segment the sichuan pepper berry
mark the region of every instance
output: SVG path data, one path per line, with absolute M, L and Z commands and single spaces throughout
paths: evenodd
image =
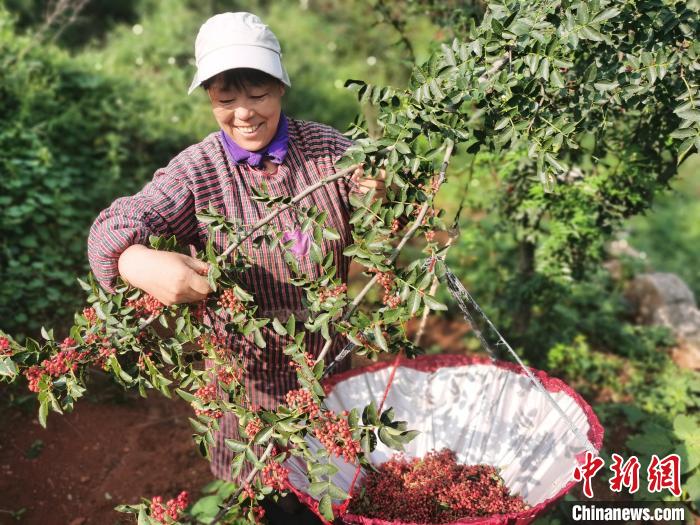
M 9 339 L 5 337 L 0 337 L 0 357 L 10 356 L 12 355 L 12 351 Z
M 164 305 L 154 297 L 148 294 L 145 294 L 137 299 L 127 301 L 127 306 L 134 308 L 136 317 L 144 317 L 157 316 L 161 314 Z
M 286 489 L 286 482 L 288 478 L 288 472 L 284 467 L 275 461 L 271 461 L 264 466 L 261 473 L 262 482 L 274 490 L 283 491 Z
M 319 302 L 322 303 L 328 299 L 332 297 L 337 297 L 347 292 L 347 285 L 343 283 L 343 284 L 337 286 L 333 288 L 327 289 L 321 289 L 319 292 Z
M 331 411 L 325 413 L 323 419 L 317 420 L 314 430 L 314 434 L 326 449 L 330 453 L 337 457 L 342 457 L 346 463 L 353 463 L 361 450 L 360 442 L 353 438 L 347 419 L 338 416 Z
M 88 322 L 89 325 L 93 325 L 97 323 L 98 321 L 98 317 L 95 308 L 91 307 L 88 307 L 83 309 L 83 315 Z
M 295 409 L 307 414 L 312 418 L 316 417 L 319 414 L 320 410 L 318 405 L 313 398 L 312 393 L 305 389 L 291 390 L 286 394 L 285 399 L 287 404 L 290 408 Z
M 354 489 L 349 512 L 363 516 L 393 521 L 402 521 L 418 523 L 446 523 L 466 518 L 518 512 L 528 508 L 521 496 L 512 496 L 494 467 L 486 465 L 459 465 L 452 451 L 445 449 L 439 452 L 432 452 L 421 458 L 407 459 L 398 454 L 379 467 L 378 471 L 369 473 L 361 486 Z
M 315 361 L 312 355 L 307 352 L 303 352 L 304 359 L 306 364 L 309 368 L 313 368 L 315 364 Z M 301 365 L 294 360 L 290 360 L 290 365 L 297 373 L 301 369 Z
M 213 384 L 209 384 L 198 389 L 194 395 L 200 400 L 202 404 L 207 404 L 216 400 L 217 398 L 216 386 Z M 202 415 L 213 418 L 218 419 L 223 416 L 223 412 L 219 409 L 199 409 L 195 407 L 195 412 L 197 416 Z
M 181 513 L 188 505 L 189 497 L 187 491 L 182 491 L 176 498 L 168 500 L 164 506 L 162 496 L 154 496 L 151 501 L 150 507 L 151 517 L 156 521 L 160 523 L 167 523 L 167 518 L 173 521 L 177 521 Z
M 250 438 L 252 438 L 262 430 L 263 426 L 262 422 L 259 418 L 255 417 L 248 421 L 244 430 L 246 435 Z
M 43 376 L 46 375 L 44 370 L 40 367 L 38 365 L 34 365 L 27 369 L 24 373 L 25 376 L 28 381 L 28 386 L 29 390 L 36 393 L 39 392 L 39 384 Z
M 393 273 L 389 272 L 382 272 L 376 269 L 370 270 L 377 274 L 377 282 L 381 285 L 384 290 L 383 300 L 383 304 L 390 308 L 394 308 L 398 307 L 401 301 L 399 296 L 392 292 L 394 285 L 395 277 Z
M 243 312 L 245 308 L 244 304 L 235 296 L 233 289 L 227 289 L 222 292 L 217 304 L 227 309 L 232 313 L 235 314 Z

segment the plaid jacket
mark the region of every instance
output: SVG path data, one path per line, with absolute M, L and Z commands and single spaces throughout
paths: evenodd
M 88 241 L 88 254 L 93 273 L 105 288 L 110 289 L 118 273 L 117 263 L 120 255 L 126 248 L 136 243 L 147 244 L 149 235 L 176 236 L 181 243 L 190 244 L 200 251 L 206 245 L 208 235 L 207 226 L 197 220 L 194 212 L 207 209 L 210 204 L 228 217 L 238 219 L 244 226 L 250 226 L 269 213 L 263 204 L 251 199 L 251 189 L 265 179 L 270 194 L 294 196 L 326 175 L 335 172 L 334 164 L 351 143 L 333 128 L 317 123 L 289 119 L 289 150 L 284 162 L 273 176 L 246 165 L 232 165 L 226 154 L 217 132 L 180 153 L 164 168 L 157 171 L 152 180 L 137 194 L 116 199 L 110 207 L 100 213 L 91 229 Z M 226 338 L 231 351 L 242 356 L 246 370 L 246 384 L 252 405 L 274 408 L 288 391 L 298 387 L 295 373 L 282 351 L 290 341 L 264 326 L 263 331 L 267 346 L 261 350 L 250 340 L 236 333 Z M 290 275 L 280 248 L 270 249 L 264 244 L 254 249 L 250 238 L 246 243 L 247 252 L 255 255 L 256 264 L 241 277 L 243 284 L 255 297 L 259 315 L 285 318 L 291 313 L 302 316 L 302 290 L 289 283 Z M 351 240 L 349 220 L 349 186 L 344 178 L 314 192 L 301 202 L 302 206 L 316 205 L 319 209 L 328 211 L 327 224 L 339 231 L 340 239 L 335 241 L 324 240 L 321 247 L 324 254 L 333 251 L 338 268 L 337 275 L 347 282 L 349 260 L 341 254 Z M 212 471 L 220 478 L 231 479 L 229 467 L 232 454 L 223 443 L 224 438 L 239 438 L 237 419 L 231 414 L 222 419 L 212 459 Z M 294 214 L 290 209 L 273 220 L 273 224 L 282 231 L 292 230 L 296 225 Z M 308 334 L 306 341 L 308 351 L 313 355 L 319 354 L 324 342 L 320 334 Z M 307 257 L 300 261 L 300 268 L 311 276 L 319 275 L 319 267 Z M 217 232 L 213 241 L 220 254 L 226 247 L 226 236 Z M 329 358 L 340 350 L 343 341 L 336 338 Z M 224 320 L 218 319 L 215 323 L 220 334 Z

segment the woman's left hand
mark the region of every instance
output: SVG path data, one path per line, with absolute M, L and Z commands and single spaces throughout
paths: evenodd
M 382 169 L 379 170 L 379 176 L 376 178 L 371 178 L 365 177 L 363 167 L 361 166 L 354 171 L 350 180 L 352 187 L 351 193 L 354 193 L 360 195 L 364 195 L 371 190 L 374 189 L 375 193 L 374 197 L 381 200 L 384 204 L 386 201 L 386 187 L 385 183 L 386 175 L 386 171 Z

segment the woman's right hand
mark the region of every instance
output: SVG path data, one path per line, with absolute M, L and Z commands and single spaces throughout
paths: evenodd
M 175 304 L 197 302 L 203 300 L 212 291 L 206 278 L 209 265 L 202 261 L 180 253 L 155 250 L 139 244 L 128 247 L 121 255 L 118 262 L 119 273 L 129 284 L 142 290 L 154 297 L 167 306 Z

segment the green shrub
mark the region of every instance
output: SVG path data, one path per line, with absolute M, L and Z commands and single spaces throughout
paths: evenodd
M 87 64 L 50 45 L 33 46 L 31 37 L 17 37 L 9 13 L 0 9 L 0 62 L 3 72 L 0 82 L 0 264 L 0 328 L 16 335 L 36 334 L 41 325 L 63 325 L 70 319 L 69 315 L 83 300 L 75 279 L 87 271 L 86 240 L 89 227 L 99 211 L 116 197 L 137 189 L 161 162 L 178 149 L 180 140 L 171 133 L 156 141 L 144 137 L 144 127 L 141 117 L 146 102 L 131 82 L 97 72 Z

